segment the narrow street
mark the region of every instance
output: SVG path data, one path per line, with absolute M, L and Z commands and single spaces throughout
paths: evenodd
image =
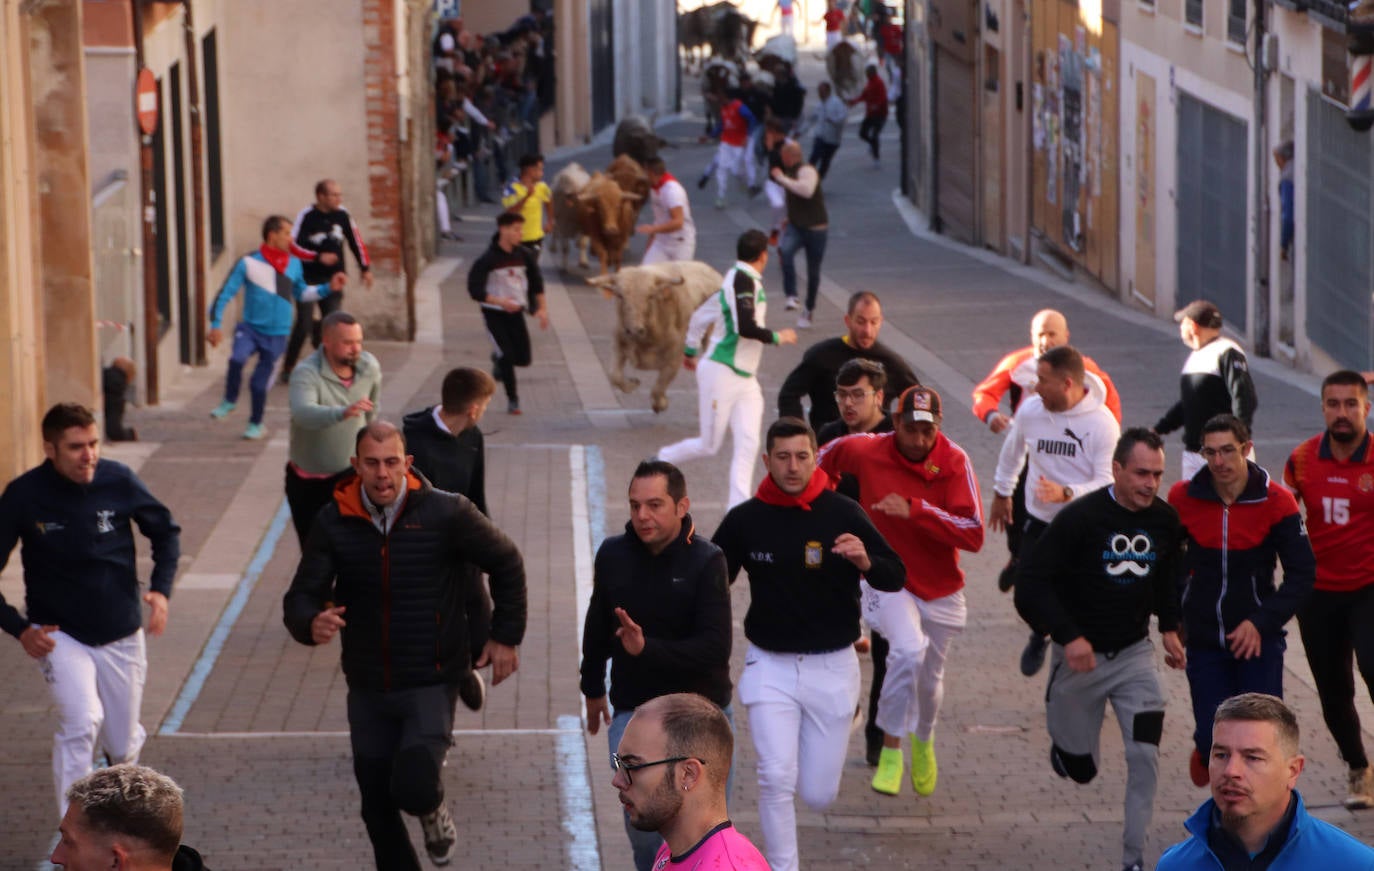
M 220 392 L 221 365 L 197 371 L 182 396 L 132 415 L 146 441 L 109 447 L 106 455 L 132 464 L 183 524 L 183 564 L 166 636 L 150 641 L 144 761 L 172 775 L 187 790 L 187 841 L 216 869 L 359 869 L 369 854 L 352 775 L 337 645 L 310 650 L 291 641 L 281 623 L 281 599 L 300 553 L 281 504 L 287 423 L 287 388 L 270 393 L 266 441 L 244 442 L 239 419 L 221 425 L 206 416 Z M 687 371 L 674 380 L 666 413 L 651 412 L 647 385 L 625 396 L 608 385 L 614 306 L 546 251 L 543 259 L 553 328 L 534 335 L 534 364 L 520 373 L 522 417 L 508 416 L 498 396 L 482 425 L 488 441 L 488 494 L 495 521 L 518 541 L 526 558 L 532 610 L 519 673 L 490 694 L 481 715 L 460 710 L 445 780 L 460 833 L 460 868 L 631 868 L 602 735 L 584 736 L 577 683 L 578 639 L 595 547 L 626 520 L 624 495 L 634 463 L 697 428 L 695 381 Z M 1116 868 L 1125 772 L 1119 733 L 1110 717 L 1103 730 L 1102 771 L 1092 785 L 1076 786 L 1050 772 L 1043 709 L 1044 675 L 1026 680 L 1016 668 L 1026 630 L 994 580 L 1006 557 L 1003 537 L 990 534 L 982 553 L 966 556 L 970 623 L 951 651 L 938 738 L 940 788 L 929 798 L 877 795 L 856 732 L 838 801 L 824 815 L 799 810 L 802 864 L 810 868 Z M 945 401 L 944 431 L 972 456 L 987 505 L 999 442 L 969 411 L 971 387 L 1007 352 L 1026 344 L 1032 313 L 1051 306 L 1067 314 L 1074 344 L 1110 372 L 1122 395 L 1125 425 L 1150 425 L 1175 401 L 1185 350 L 1171 324 L 1131 311 L 1099 292 L 928 235 L 923 218 L 896 204 L 896 123 L 884 130 L 884 166 L 875 170 L 856 134 L 855 115 L 824 188 L 832 222 L 816 325 L 794 346 L 767 350 L 761 375 L 771 420 L 777 388 L 809 343 L 842 332 L 843 301 L 855 290 L 874 291 L 885 306 L 881 340 L 902 354 Z M 437 401 L 441 376 L 454 366 L 487 367 L 489 345 L 465 286 L 466 270 L 494 230 L 495 206 L 470 207 L 422 281 L 422 337 L 416 344 L 368 343 L 387 373 L 381 414 L 390 419 Z M 0 644 L 0 674 L 12 700 L 0 713 L 6 782 L 28 785 L 28 795 L 0 806 L 0 868 L 39 869 L 55 835 L 50 772 L 51 713 L 41 676 L 17 643 Z M 691 195 L 701 259 L 724 271 L 740 230 L 768 223 L 768 201 L 733 191 L 726 210 L 713 209 L 714 189 L 694 185 L 713 148 L 696 142 L 700 122 L 681 119 L 660 131 L 674 144 L 663 156 Z M 1345 769 L 1323 724 L 1294 626 L 1285 689 L 1301 720 L 1308 763 L 1299 785 L 1313 811 L 1367 841 L 1374 837 L 1374 815 L 1344 811 Z M 1256 360 L 1258 459 L 1276 476 L 1293 446 L 1322 427 L 1314 379 Z M 1183 674 L 1165 671 L 1168 705 L 1149 861 L 1182 836 L 1181 822 L 1207 795 L 1187 780 L 1192 721 Z M 718 458 L 684 466 L 697 528 L 709 536 L 723 516 L 728 448 Z M 737 704 L 738 774 L 731 817 L 748 836 L 760 839 L 748 718 Z M 769 327 L 791 326 L 776 264 L 768 264 Z M 610 160 L 608 145 L 549 157 L 548 180 L 571 158 L 595 170 Z M 748 586 L 735 584 L 735 676 L 739 674 Z M 0 581 L 6 599 L 22 599 L 16 552 Z M 1166 486 L 1178 476 L 1177 433 L 1170 440 Z M 813 93 L 817 75 L 813 59 L 802 80 Z M 637 263 L 643 242 L 635 242 L 625 262 Z

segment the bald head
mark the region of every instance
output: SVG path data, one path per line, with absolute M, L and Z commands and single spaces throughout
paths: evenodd
M 783 163 L 785 167 L 790 168 L 799 164 L 802 162 L 802 149 L 800 144 L 794 140 L 788 140 L 781 146 L 780 155 Z
M 1035 354 L 1038 357 L 1053 348 L 1068 344 L 1069 340 L 1069 331 L 1065 316 L 1057 310 L 1045 309 L 1036 313 L 1031 322 L 1031 339 Z

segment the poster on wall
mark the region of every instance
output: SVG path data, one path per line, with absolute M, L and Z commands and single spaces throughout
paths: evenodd
M 1061 137 L 1063 158 L 1062 175 L 1062 229 L 1064 241 L 1076 252 L 1082 249 L 1081 218 L 1079 212 L 1079 194 L 1084 171 L 1083 138 L 1084 77 L 1083 58 L 1066 35 L 1060 33 Z

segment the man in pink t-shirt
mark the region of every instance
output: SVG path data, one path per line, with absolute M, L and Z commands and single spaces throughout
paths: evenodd
M 733 749 L 733 736 L 729 722 L 718 706 L 704 697 L 687 692 L 660 696 L 636 707 L 612 759 L 616 771 L 612 781 L 632 826 L 643 831 L 656 831 L 665 840 L 654 861 L 654 870 L 681 869 L 692 871 L 769 871 L 766 860 L 747 838 L 735 830 L 728 817 L 726 789 Z

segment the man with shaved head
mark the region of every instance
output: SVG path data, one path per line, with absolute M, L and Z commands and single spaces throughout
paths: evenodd
M 311 527 L 297 571 L 284 598 L 284 621 L 293 638 L 305 645 L 325 644 L 343 633 L 342 665 L 348 688 L 347 708 L 355 773 L 362 801 L 362 816 L 372 842 L 377 869 L 420 869 L 401 812 L 420 817 L 427 853 L 436 866 L 448 864 L 457 850 L 457 830 L 444 799 L 442 776 L 461 682 L 471 667 L 463 606 L 471 563 L 488 574 L 493 603 L 490 634 L 475 667 L 492 666 L 492 684 L 498 685 L 515 672 L 526 620 L 525 575 L 520 551 L 466 497 L 434 489 L 413 467 L 401 429 L 380 419 L 357 430 L 351 476 L 342 481 Z
M 799 249 L 805 249 L 807 269 L 807 292 L 802 311 L 797 324 L 798 328 L 810 328 L 819 288 L 821 262 L 825 253 L 828 231 L 828 216 L 819 175 L 815 168 L 803 161 L 801 146 L 793 140 L 787 140 L 781 151 L 782 167 L 771 169 L 771 179 L 785 190 L 786 219 L 779 249 L 787 307 L 795 309 L 797 296 L 794 258 Z
M 973 392 L 973 412 L 996 434 L 1000 434 L 1010 427 L 1012 419 L 1023 398 L 1034 394 L 1038 357 L 1052 348 L 1069 344 L 1070 335 L 1066 317 L 1055 309 L 1045 309 L 1036 313 L 1031 321 L 1031 345 L 1006 355 L 985 379 L 976 386 Z M 1013 517 L 1006 530 L 1010 558 L 999 575 L 999 589 L 1006 593 L 1014 585 L 1023 529 L 1027 521 L 1025 502 L 1026 472 L 1023 466 L 1013 494 Z M 1083 355 L 1084 369 L 1100 378 L 1105 389 L 1105 404 L 1120 424 L 1122 416 L 1120 398 L 1112 381 L 1090 357 Z M 1004 395 L 1009 395 L 1010 413 L 1005 415 L 998 409 Z

